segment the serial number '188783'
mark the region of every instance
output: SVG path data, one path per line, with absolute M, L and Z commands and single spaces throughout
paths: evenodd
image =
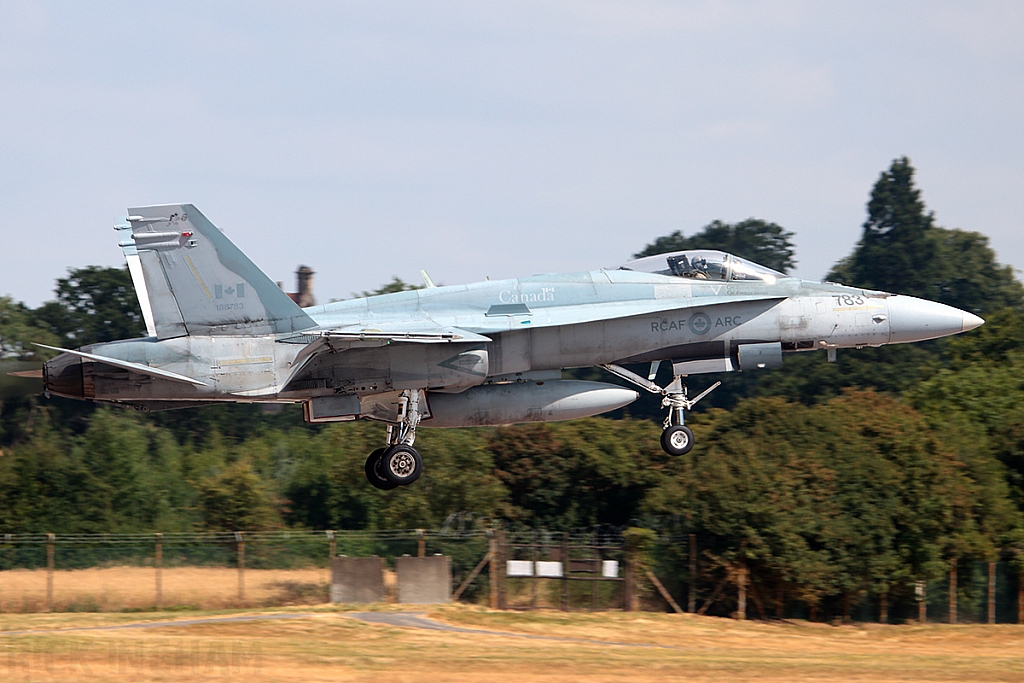
M 216 308 L 218 311 L 235 310 L 244 310 L 244 303 L 223 303 L 221 304 L 216 304 Z

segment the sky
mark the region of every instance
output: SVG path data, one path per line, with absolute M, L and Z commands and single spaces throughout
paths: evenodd
M 313 267 L 320 302 L 379 287 L 395 276 L 418 284 L 420 268 L 441 284 L 616 266 L 656 238 L 678 230 L 690 235 L 714 219 L 732 222 L 754 217 L 778 223 L 795 234 L 798 276 L 819 279 L 857 244 L 871 187 L 893 159 L 907 155 L 917 170 L 916 181 L 938 225 L 987 234 L 1000 261 L 1024 269 L 1024 4 L 1011 2 L 528 2 L 0 2 L 0 292 L 34 307 L 53 296 L 54 281 L 71 267 L 124 265 L 112 226 L 131 206 L 193 203 L 271 277 L 291 290 L 299 263 Z

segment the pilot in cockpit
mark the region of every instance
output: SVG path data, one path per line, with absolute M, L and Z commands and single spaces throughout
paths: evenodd
M 695 255 L 692 261 L 688 259 L 686 253 L 669 256 L 667 260 L 671 273 L 678 277 L 701 279 L 709 279 L 707 268 L 707 260 L 703 257 Z
M 691 262 L 689 277 L 700 279 L 709 279 L 709 276 L 707 266 L 707 260 L 703 257 L 696 257 L 695 255 Z

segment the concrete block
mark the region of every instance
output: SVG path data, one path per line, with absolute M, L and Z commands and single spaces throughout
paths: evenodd
M 370 603 L 381 602 L 385 599 L 384 584 L 384 559 L 379 557 L 362 558 L 336 557 L 331 560 L 332 577 L 330 595 L 331 603 Z
M 450 602 L 452 578 L 449 558 L 445 556 L 433 556 L 429 557 L 395 557 L 395 568 L 398 587 L 398 602 L 409 604 L 429 604 Z

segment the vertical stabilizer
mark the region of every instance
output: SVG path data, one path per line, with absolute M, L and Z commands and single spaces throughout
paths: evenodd
M 315 327 L 315 322 L 261 271 L 203 215 L 191 204 L 129 208 L 128 227 L 119 226 L 120 242 L 137 288 L 148 330 L 152 335 L 162 339 L 192 334 L 215 335 L 254 335 L 288 333 Z
M 143 272 L 140 257 L 134 243 L 132 236 L 131 226 L 126 223 L 120 223 L 114 226 L 119 236 L 119 246 L 122 248 L 137 295 L 147 331 L 147 337 L 158 337 L 153 310 Z

